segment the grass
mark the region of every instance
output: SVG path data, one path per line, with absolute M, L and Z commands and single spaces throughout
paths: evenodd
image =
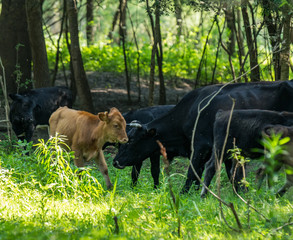
M 119 170 L 112 167 L 112 158 L 110 154 L 105 154 L 108 162 L 110 178 L 115 184 L 113 191 L 105 191 L 106 187 L 102 176 L 96 168 L 92 167 L 81 176 L 77 174 L 77 170 L 72 164 L 72 154 L 67 154 L 63 151 L 59 152 L 59 158 L 63 158 L 64 168 L 54 164 L 57 158 L 55 144 L 51 142 L 39 144 L 39 151 L 33 151 L 31 144 L 25 147 L 30 154 L 23 154 L 24 144 L 15 142 L 11 144 L 3 140 L 0 144 L 0 239 L 182 239 L 261 239 L 265 238 L 274 239 L 291 239 L 292 226 L 286 226 L 280 229 L 276 229 L 286 224 L 293 217 L 292 191 L 282 198 L 276 199 L 272 191 L 267 191 L 264 186 L 259 190 L 254 189 L 254 176 L 250 175 L 248 180 L 251 184 L 251 190 L 247 193 L 241 195 L 250 200 L 251 204 L 264 214 L 271 221 L 267 221 L 244 204 L 233 194 L 231 184 L 227 182 L 224 170 L 221 190 L 223 199 L 228 202 L 233 202 L 243 227 L 239 232 L 231 230 L 225 223 L 220 214 L 218 201 L 209 194 L 206 199 L 201 199 L 198 192 L 192 188 L 190 194 L 180 195 L 179 214 L 181 225 L 179 238 L 177 233 L 178 227 L 178 220 L 170 198 L 168 182 L 162 167 L 160 188 L 154 191 L 149 161 L 145 161 L 138 184 L 134 189 L 130 187 L 130 178 L 131 168 Z M 185 182 L 185 173 L 189 160 L 178 158 L 171 165 L 171 180 L 174 193 L 178 193 Z M 231 211 L 224 207 L 224 213 L 228 223 L 236 228 L 236 224 Z M 40 149 L 45 149 L 49 154 L 40 154 Z M 118 230 L 113 218 L 117 216 Z M 46 159 L 51 162 L 44 163 Z

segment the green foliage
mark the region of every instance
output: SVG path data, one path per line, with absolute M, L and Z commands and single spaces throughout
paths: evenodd
M 264 164 L 265 168 L 265 173 L 268 175 L 269 183 L 272 184 L 277 182 L 280 174 L 278 172 L 281 166 L 281 164 L 279 160 L 284 156 L 288 156 L 289 153 L 287 152 L 286 148 L 286 144 L 290 141 L 290 137 L 286 137 L 282 138 L 282 134 L 280 133 L 277 134 L 273 132 L 271 136 L 264 135 L 262 141 L 261 139 L 261 143 L 264 148 L 265 149 L 258 149 L 255 151 L 262 153 L 262 157 L 259 160 Z
M 34 145 L 37 147 L 34 153 L 36 155 L 39 167 L 37 175 L 42 177 L 40 180 L 42 188 L 46 189 L 46 191 L 51 191 L 53 195 L 57 194 L 58 195 L 67 197 L 72 196 L 76 197 L 81 196 L 84 198 L 93 198 L 91 197 L 99 198 L 102 191 L 101 185 L 99 183 L 95 178 L 91 176 L 89 169 L 84 169 L 80 170 L 75 167 L 70 165 L 71 160 L 74 158 L 74 153 L 65 151 L 70 148 L 64 143 L 64 136 L 57 136 L 51 138 L 45 143 L 43 139 L 40 139 L 38 144 Z
M 63 144 L 62 137 L 49 139 L 45 144 L 42 140 L 37 145 L 37 150 L 30 144 L 19 142 L 9 143 L 5 141 L 0 141 L 0 239 L 164 239 L 179 239 L 177 232 L 178 227 L 177 216 L 173 211 L 177 208 L 181 224 L 181 234 L 184 239 L 258 239 L 262 238 L 277 239 L 290 239 L 292 227 L 290 226 L 275 230 L 286 223 L 292 217 L 293 207 L 287 194 L 282 199 L 276 199 L 273 193 L 262 190 L 256 193 L 253 189 L 245 195 L 250 198 L 250 203 L 271 220 L 267 222 L 251 209 L 249 226 L 245 227 L 247 215 L 247 206 L 234 195 L 229 184 L 222 186 L 223 199 L 233 203 L 236 207 L 239 217 L 245 229 L 241 232 L 233 232 L 225 224 L 219 213 L 218 201 L 209 194 L 206 199 L 201 199 L 198 193 L 194 189 L 190 194 L 182 195 L 174 206 L 170 201 L 170 195 L 167 178 L 162 171 L 161 184 L 157 190 L 153 190 L 153 182 L 150 172 L 150 165 L 147 159 L 144 164 L 138 184 L 135 188 L 130 188 L 130 167 L 123 170 L 116 169 L 110 164 L 113 160 L 110 154 L 104 154 L 108 162 L 110 178 L 115 179 L 114 189 L 112 192 L 102 191 L 97 194 L 91 186 L 98 188 L 96 183 L 88 177 L 86 181 L 91 181 L 88 185 L 88 192 L 82 185 L 86 185 L 85 181 L 79 179 L 76 169 L 71 163 L 73 157 L 72 153 L 63 151 L 67 146 Z M 173 162 L 170 178 L 176 199 L 185 179 L 185 172 L 188 166 L 188 160 L 176 158 Z M 91 176 L 98 182 L 104 181 L 102 175 L 97 171 L 90 171 Z M 235 224 L 233 217 L 228 210 L 224 209 L 227 221 L 231 224 Z M 116 216 L 119 229 L 117 233 L 114 218 Z M 249 175 L 247 179 L 254 186 L 253 178 Z M 28 154 L 23 154 L 25 150 Z
M 236 146 L 232 149 L 230 149 L 227 151 L 231 153 L 230 158 L 233 159 L 234 162 L 236 162 L 236 168 L 238 167 L 242 167 L 240 168 L 245 169 L 245 165 L 251 161 L 240 153 L 242 152 L 242 149 L 241 149 Z M 241 178 L 240 184 L 245 187 L 249 187 L 249 183 L 244 177 L 242 180 Z

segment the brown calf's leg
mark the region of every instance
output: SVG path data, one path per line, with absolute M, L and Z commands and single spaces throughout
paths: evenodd
M 74 162 L 75 166 L 80 167 L 78 168 L 83 167 L 84 167 L 84 165 L 83 156 L 81 151 L 74 148 L 74 146 L 71 147 L 72 151 L 74 151 L 75 159 L 74 157 Z
M 108 169 L 107 164 L 105 160 L 104 155 L 102 150 L 100 150 L 96 158 L 95 159 L 96 162 L 99 168 L 99 169 L 103 176 L 105 180 L 108 191 L 110 188 L 111 190 L 113 186 L 110 180 L 108 173 Z

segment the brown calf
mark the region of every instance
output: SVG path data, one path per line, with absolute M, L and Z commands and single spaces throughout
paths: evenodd
M 108 174 L 108 168 L 102 150 L 103 145 L 107 142 L 116 143 L 114 142 L 125 143 L 129 140 L 128 139 L 125 129 L 126 129 L 126 124 L 125 120 L 117 108 L 112 108 L 109 113 L 107 112 L 101 112 L 96 115 L 83 111 L 79 111 L 67 108 L 68 107 L 60 107 L 52 114 L 49 120 L 50 128 L 50 135 L 54 137 L 56 133 L 67 136 L 66 142 L 71 149 L 71 150 L 75 152 L 75 158 L 74 162 L 77 167 L 84 167 L 84 159 L 87 161 L 94 158 L 100 170 L 104 177 L 108 189 L 113 187 Z

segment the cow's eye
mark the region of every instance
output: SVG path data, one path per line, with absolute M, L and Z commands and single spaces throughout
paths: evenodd
M 114 128 L 118 129 L 119 127 L 119 125 L 118 124 L 114 124 Z

